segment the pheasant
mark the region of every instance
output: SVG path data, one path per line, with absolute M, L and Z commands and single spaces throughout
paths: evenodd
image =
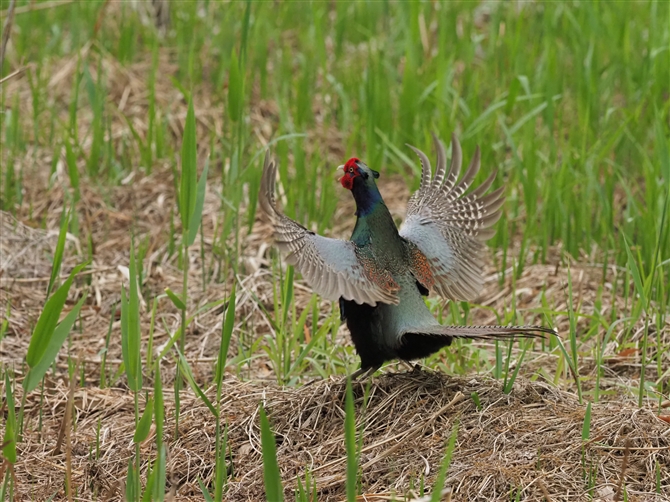
M 452 343 L 455 338 L 488 340 L 541 337 L 541 333 L 556 334 L 553 329 L 537 326 L 447 326 L 439 324 L 422 299 L 432 290 L 449 300 L 473 300 L 483 287 L 483 242 L 495 235 L 493 225 L 499 220 L 504 199 L 502 187 L 486 194 L 495 179 L 495 172 L 478 187 L 466 194 L 480 168 L 480 152 L 478 146 L 466 172 L 459 182 L 462 160 L 461 145 L 452 134 L 452 155 L 448 171 L 444 144 L 433 134 L 438 159 L 434 176 L 427 156 L 418 149 L 408 145 L 418 156 L 422 166 L 420 188 L 409 198 L 406 220 L 398 229 L 375 183 L 380 174 L 356 158 L 351 158 L 342 167 L 344 174 L 340 180 L 342 186 L 352 192 L 356 205 L 356 223 L 350 241 L 324 237 L 309 230 L 278 210 L 274 190 L 277 166 L 268 152 L 265 158 L 259 198 L 261 207 L 272 220 L 276 245 L 316 293 L 332 301 L 339 300 L 341 319 L 346 322 L 362 365 L 351 377 L 370 376 L 385 362 L 396 359 L 408 361 L 425 357 Z

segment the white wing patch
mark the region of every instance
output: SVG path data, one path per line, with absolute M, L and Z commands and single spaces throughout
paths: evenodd
M 415 245 L 426 257 L 435 283 L 434 287 L 441 296 L 456 300 L 471 300 L 479 294 L 483 285 L 482 271 L 483 263 L 481 255 L 484 247 L 483 242 L 494 234 L 492 227 L 501 216 L 501 207 L 504 201 L 501 188 L 485 195 L 495 178 L 495 173 L 476 189 L 465 195 L 480 168 L 480 156 L 478 148 L 463 178 L 457 182 L 461 167 L 462 154 L 458 140 L 452 135 L 452 158 L 448 172 L 446 166 L 446 152 L 443 144 L 433 135 L 437 156 L 437 168 L 433 178 L 430 162 L 424 153 L 411 146 L 419 157 L 422 165 L 421 185 L 408 202 L 407 217 L 399 232 L 401 236 Z

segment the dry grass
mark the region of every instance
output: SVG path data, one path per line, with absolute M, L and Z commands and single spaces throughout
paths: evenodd
M 411 486 L 418 487 L 422 476 L 429 487 L 434 480 L 454 421 L 460 422 L 457 445 L 447 481 L 455 500 L 509 499 L 519 489 L 522 500 L 542 500 L 545 491 L 554 502 L 587 499 L 589 469 L 596 477 L 590 495 L 599 500 L 612 500 L 620 477 L 626 441 L 631 445 L 624 482 L 630 500 L 668 500 L 654 494 L 656 466 L 666 473 L 670 467 L 670 429 L 649 409 L 626 402 L 593 404 L 590 441 L 580 439 L 585 412 L 574 396 L 545 383 L 520 379 L 510 395 L 502 394 L 501 382 L 481 377 L 453 377 L 424 370 L 383 376 L 355 386 L 358 426 L 363 432 L 361 458 L 361 481 L 366 500 L 385 500 L 392 494 L 408 495 Z M 261 450 L 258 417 L 259 403 L 264 402 L 277 437 L 279 464 L 288 494 L 308 469 L 317 480 L 319 500 L 341 500 L 344 486 L 344 383 L 326 379 L 298 389 L 282 389 L 270 384 L 245 382 L 232 378 L 225 381 L 223 411 L 229 424 L 230 470 L 232 474 L 227 500 L 263 500 Z M 72 438 L 72 469 L 80 500 L 119 499 L 128 461 L 134 452 L 131 440 L 134 430 L 132 395 L 119 388 L 102 390 L 90 387 L 75 390 L 76 428 Z M 67 389 L 63 381 L 51 382 L 43 403 L 34 395 L 28 399 L 26 437 L 18 456 L 19 491 L 26 497 L 42 501 L 63 485 L 65 453 L 52 453 L 65 407 Z M 168 475 L 171 484 L 177 487 L 178 500 L 201 500 L 196 479 L 212 482 L 214 461 L 214 420 L 207 408 L 196 398 L 183 398 L 179 439 L 165 437 L 169 447 Z M 174 403 L 166 396 L 167 431 L 174 428 Z M 154 447 L 152 434 L 141 448 L 145 459 Z M 41 407 L 43 424 L 42 435 L 35 431 Z M 100 428 L 100 453 L 96 459 L 96 429 Z M 479 395 L 480 411 L 470 397 L 475 391 Z

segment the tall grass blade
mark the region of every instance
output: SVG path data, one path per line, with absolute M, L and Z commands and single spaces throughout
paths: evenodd
M 207 160 L 200 178 L 197 185 L 196 200 L 193 213 L 192 213 L 188 228 L 187 246 L 191 246 L 195 240 L 201 223 L 202 212 L 203 208 L 206 189 L 207 178 L 209 165 L 209 160 Z
M 227 480 L 226 471 L 227 426 L 224 427 L 223 438 L 221 435 L 222 430 L 221 417 L 221 401 L 222 385 L 230 342 L 232 335 L 235 319 L 236 289 L 236 282 L 233 282 L 231 293 L 229 298 L 224 320 L 222 324 L 221 340 L 215 373 L 215 380 L 217 392 L 216 438 L 215 492 L 215 500 L 219 502 L 223 500 L 223 491 Z
M 163 444 L 163 430 L 165 417 L 164 416 L 164 403 L 162 381 L 160 369 L 160 361 L 157 361 L 155 369 L 154 386 L 154 399 L 155 403 L 154 408 L 154 418 L 156 426 L 156 443 L 158 448 Z
M 215 380 L 217 387 L 217 401 L 220 397 L 221 387 L 224 375 L 227 358 L 235 320 L 236 285 L 234 281 L 229 299 L 224 320 L 222 324 L 222 328 L 221 341 L 217 361 L 215 376 Z
M 49 338 L 47 346 L 37 363 L 31 366 L 23 381 L 24 393 L 32 392 L 39 384 L 46 373 L 51 366 L 72 328 L 79 314 L 81 308 L 87 299 L 85 294 L 75 306 L 57 326 Z
M 166 478 L 166 448 L 163 442 L 164 420 L 164 405 L 162 384 L 162 380 L 160 370 L 160 359 L 155 362 L 154 383 L 154 419 L 156 427 L 156 444 L 158 455 L 154 467 L 156 474 L 153 499 L 158 502 L 162 502 L 165 496 Z
M 248 42 L 249 27 L 250 27 L 251 10 L 252 0 L 246 0 L 246 6 L 244 15 L 244 19 L 242 27 L 241 39 L 240 44 L 240 61 L 243 65 L 245 63 L 245 59 Z
M 153 469 L 150 465 L 148 468 L 148 472 L 147 479 L 144 492 L 142 496 L 142 502 L 152 502 L 154 499 L 154 490 L 156 478 L 156 464 L 154 463 Z
M 190 385 L 192 389 L 203 401 L 215 417 L 219 415 L 217 410 L 201 388 L 196 382 L 189 365 L 186 359 L 178 348 L 176 349 L 179 355 L 179 367 L 182 375 Z
M 627 263 L 632 275 L 636 291 L 640 297 L 643 309 L 646 311 L 648 307 L 647 296 L 645 288 L 643 284 L 642 277 L 636 261 L 632 253 L 627 239 L 624 234 L 624 242 L 627 258 Z
M 153 399 L 149 398 L 146 404 L 145 408 L 141 417 L 138 424 L 133 437 L 133 442 L 137 443 L 141 443 L 147 438 L 149 434 L 152 421 L 154 403 Z
M 3 443 L 2 454 L 5 459 L 12 464 L 15 464 L 17 459 L 16 440 L 16 418 L 14 397 L 12 391 L 12 383 L 9 377 L 8 371 L 5 371 L 5 388 L 6 408 L 5 431 L 3 438 Z
M 442 493 L 448 470 L 450 466 L 458 434 L 459 422 L 455 422 L 452 428 L 452 431 L 440 469 L 431 494 L 431 502 L 440 502 L 442 499 Z
M 44 356 L 46 352 L 63 308 L 72 283 L 74 278 L 88 263 L 78 265 L 74 268 L 68 278 L 47 301 L 39 317 L 31 338 L 26 357 L 26 361 L 31 368 L 36 366 Z
M 4 318 L 0 324 L 0 342 L 1 344 L 8 330 L 11 313 L 11 303 L 8 301 L 7 305 Z
M 222 438 L 221 433 L 220 408 L 219 411 L 219 415 L 217 418 L 216 445 L 217 453 L 215 471 L 215 498 L 217 502 L 223 502 L 223 494 L 227 481 L 227 475 L 228 471 L 226 463 L 226 457 L 228 442 L 228 427 L 226 423 L 223 429 L 223 436 Z
M 66 161 L 71 188 L 73 189 L 75 201 L 78 201 L 80 198 L 80 183 L 79 174 L 76 162 L 76 156 L 72 147 L 71 140 L 67 137 L 64 142 L 65 143 L 66 157 Z
M 591 401 L 587 405 L 583 424 L 582 433 L 582 441 L 588 441 L 590 436 L 591 418 Z
M 511 376 L 509 379 L 506 371 L 505 382 L 503 388 L 503 393 L 508 394 L 512 391 L 514 383 L 517 377 L 526 353 L 527 351 L 527 347 L 524 343 L 524 347 L 522 352 Z M 511 354 L 507 356 L 509 360 Z M 510 340 L 510 347 L 512 343 Z
M 345 442 L 347 457 L 346 484 L 346 497 L 348 502 L 355 502 L 357 497 L 357 489 L 358 467 L 355 416 L 353 392 L 352 389 L 351 378 L 347 378 L 345 404 L 345 422 L 344 426 L 345 436 Z
M 184 130 L 181 153 L 181 165 L 182 163 L 179 197 L 179 208 L 184 235 L 189 235 L 189 228 L 192 216 L 194 214 L 197 195 L 197 154 L 196 131 L 193 102 L 191 98 L 188 108 Z
M 266 500 L 276 502 L 283 502 L 284 496 L 280 473 L 277 458 L 275 438 L 271 428 L 263 406 L 261 404 L 260 411 L 260 421 L 264 480 Z
M 141 338 L 139 312 L 140 305 L 138 288 L 134 246 L 131 241 L 129 272 L 129 281 L 128 296 L 126 296 L 125 288 L 122 288 L 121 301 L 122 354 L 129 387 L 133 392 L 140 392 L 142 385 L 141 356 Z
M 558 346 L 564 357 L 566 362 L 575 382 L 577 388 L 579 401 L 582 402 L 581 387 L 581 383 L 579 378 L 578 367 L 576 367 L 572 359 L 568 353 L 561 339 L 556 336 L 556 341 Z
M 70 210 L 64 208 L 61 214 L 61 220 L 59 234 L 57 244 L 54 253 L 52 268 L 51 274 L 47 290 L 47 298 L 51 293 L 52 289 L 58 278 L 60 271 L 63 258 L 66 239 L 68 226 L 70 218 Z
M 164 290 L 164 291 L 175 306 L 177 308 L 180 310 L 185 310 L 186 306 L 183 300 L 175 293 L 168 287 L 167 286 Z
M 578 363 L 577 332 L 577 323 L 573 300 L 573 287 L 571 269 L 568 267 L 568 314 L 570 330 L 569 337 L 571 352 L 570 367 L 575 377 L 575 381 L 577 388 L 580 405 L 582 402 L 581 382 L 578 376 Z
M 229 73 L 228 90 L 228 112 L 230 119 L 234 122 L 238 122 L 241 117 L 243 105 L 244 89 L 244 81 L 236 51 L 233 49 L 231 53 Z
M 126 481 L 125 500 L 129 502 L 138 500 L 139 494 L 137 488 L 137 481 L 136 472 L 135 468 L 133 464 L 133 459 L 131 458 L 128 464 Z
M 214 502 L 214 500 L 208 490 L 202 479 L 198 475 L 197 481 L 205 502 Z

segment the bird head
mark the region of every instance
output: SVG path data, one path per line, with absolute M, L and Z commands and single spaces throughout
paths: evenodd
M 344 165 L 337 167 L 343 169 L 345 175 L 340 180 L 340 182 L 344 188 L 351 190 L 353 189 L 355 180 L 359 179 L 358 183 L 362 182 L 366 184 L 370 183 L 374 184 L 374 179 L 379 178 L 379 172 L 371 169 L 356 157 L 349 159 Z

